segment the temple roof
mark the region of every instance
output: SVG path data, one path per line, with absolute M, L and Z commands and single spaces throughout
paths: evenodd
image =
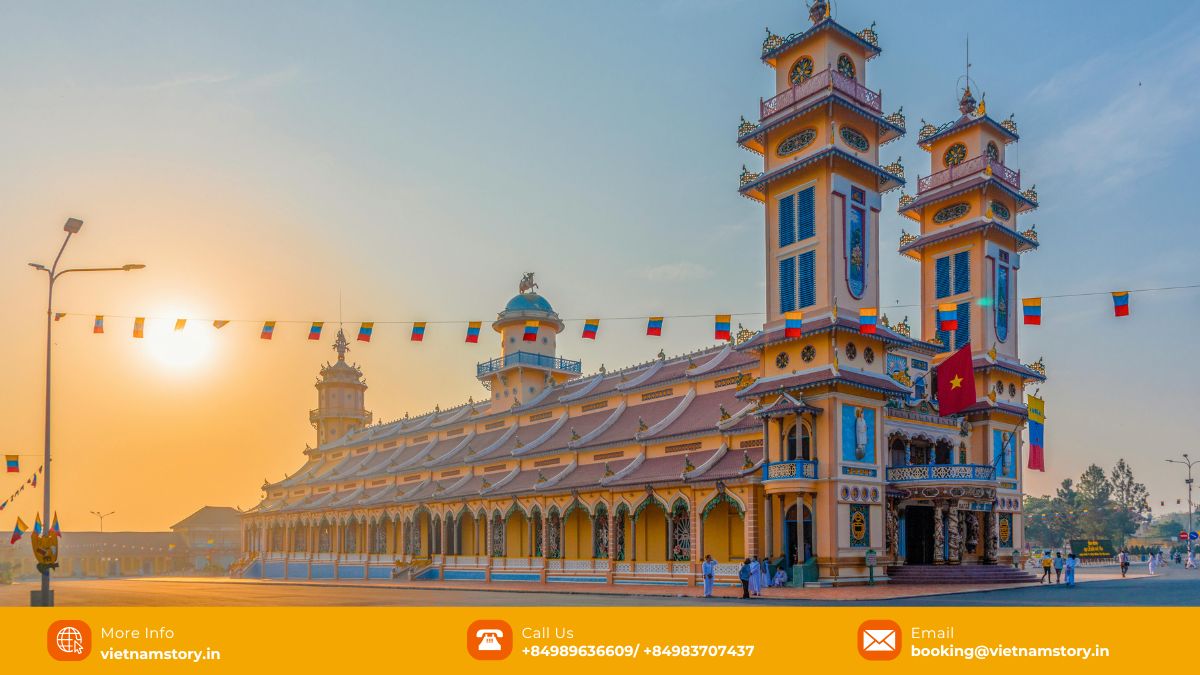
M 803 323 L 803 336 L 798 338 L 786 337 L 784 327 L 780 326 L 767 330 L 761 331 L 749 340 L 737 346 L 738 350 L 746 351 L 760 349 L 769 345 L 792 341 L 799 341 L 814 335 L 833 331 L 848 332 L 857 335 L 861 334 L 859 328 L 860 324 L 857 320 L 839 316 L 835 323 L 829 315 L 810 320 L 805 319 Z M 874 334 L 864 335 L 868 338 L 874 338 L 886 343 L 929 354 L 935 354 L 944 351 L 944 347 L 902 335 L 879 323 Z
M 776 57 L 796 45 L 824 31 L 833 31 L 850 39 L 862 47 L 868 59 L 873 58 L 882 52 L 880 48 L 856 34 L 830 18 L 826 18 L 801 33 L 795 33 L 779 39 L 778 44 L 769 48 L 765 43 L 761 58 L 763 62 L 773 66 Z
M 905 395 L 912 393 L 910 389 L 903 387 L 887 376 L 844 367 L 835 370 L 832 366 L 825 366 L 801 372 L 757 379 L 752 385 L 737 393 L 739 398 L 764 395 L 783 391 L 798 390 L 827 385 L 846 384 L 871 391 L 892 395 Z

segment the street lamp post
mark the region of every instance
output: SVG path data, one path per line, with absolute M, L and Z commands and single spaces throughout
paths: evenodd
M 90 513 L 98 517 L 100 524 L 100 532 L 103 533 L 103 522 L 105 517 L 115 514 L 115 511 L 111 511 L 107 513 L 101 513 L 97 511 L 91 511 Z
M 50 519 L 51 489 L 51 360 L 52 348 L 53 303 L 54 286 L 59 277 L 71 272 L 130 271 L 145 268 L 140 264 L 128 264 L 118 267 L 74 268 L 59 270 L 58 265 L 71 236 L 81 230 L 84 222 L 75 218 L 68 218 L 63 229 L 67 234 L 59 251 L 50 267 L 36 263 L 28 264 L 35 269 L 46 272 L 48 276 L 48 293 L 46 323 L 46 360 L 44 428 L 43 493 L 43 513 Z M 31 591 L 31 606 L 54 606 L 53 594 L 50 588 L 50 570 L 42 571 L 40 589 Z
M 1183 464 L 1188 467 L 1188 477 L 1185 481 L 1188 488 L 1188 533 L 1187 543 L 1189 560 L 1192 559 L 1193 549 L 1193 541 L 1190 536 L 1193 531 L 1193 516 L 1194 510 L 1192 498 L 1192 489 L 1193 485 L 1192 470 L 1192 466 L 1200 462 L 1190 459 L 1188 453 L 1182 453 L 1183 460 L 1167 459 L 1166 461 L 1172 463 Z

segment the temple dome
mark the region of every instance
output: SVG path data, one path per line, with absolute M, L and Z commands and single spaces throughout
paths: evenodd
M 547 300 L 535 292 L 523 292 L 513 297 L 507 304 L 504 311 L 509 312 L 539 311 L 551 314 L 555 312 Z

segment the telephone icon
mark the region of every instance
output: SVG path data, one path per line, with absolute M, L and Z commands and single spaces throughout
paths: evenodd
M 498 629 L 481 629 L 476 632 L 476 637 L 480 639 L 477 648 L 480 651 L 502 651 L 502 646 L 499 640 L 503 639 L 504 635 L 503 631 Z

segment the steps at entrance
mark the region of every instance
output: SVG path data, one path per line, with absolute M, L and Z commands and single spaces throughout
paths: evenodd
M 891 584 L 923 584 L 930 585 L 953 584 L 974 584 L 1027 583 L 1036 582 L 1038 577 L 1028 572 L 1018 570 L 1006 565 L 915 565 L 889 566 L 887 571 Z

